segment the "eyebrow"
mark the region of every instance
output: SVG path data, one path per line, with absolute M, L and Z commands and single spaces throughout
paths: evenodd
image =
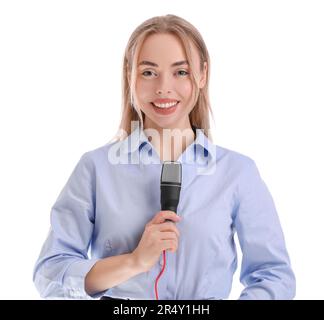
M 154 63 L 155 62 L 145 61 L 146 60 L 142 61 L 138 64 L 138 66 L 145 65 L 149 66 L 158 67 L 158 64 Z M 176 62 L 172 64 L 171 63 L 171 67 L 183 65 L 189 65 L 188 61 L 187 60 L 183 60 L 181 61 Z

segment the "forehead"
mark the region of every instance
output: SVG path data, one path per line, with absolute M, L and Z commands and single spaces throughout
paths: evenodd
M 149 35 L 144 41 L 140 49 L 138 58 L 138 62 L 145 60 L 157 63 L 160 66 L 164 65 L 169 66 L 173 63 L 179 61 L 187 59 L 184 47 L 180 39 L 175 35 L 167 33 L 161 33 L 157 34 Z M 192 53 L 192 57 L 194 61 L 199 59 L 197 51 L 190 43 Z

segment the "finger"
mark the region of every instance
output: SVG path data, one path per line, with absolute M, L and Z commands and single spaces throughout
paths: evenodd
M 175 226 L 173 222 L 166 222 L 158 225 L 156 225 L 158 230 L 161 232 L 171 231 L 176 233 L 178 236 L 179 237 L 180 237 L 180 233 L 176 226 Z
M 177 242 L 174 240 L 164 240 L 162 244 L 163 251 L 164 250 L 170 250 L 174 252 L 176 251 L 178 246 L 177 247 Z
M 177 222 L 180 221 L 180 218 L 175 212 L 167 210 L 162 211 L 158 212 L 156 216 L 152 219 L 152 223 L 159 224 L 165 222 L 167 219 L 173 221 L 173 222 Z
M 178 235 L 174 232 L 161 232 L 161 240 L 168 240 L 172 239 L 174 240 L 178 240 Z

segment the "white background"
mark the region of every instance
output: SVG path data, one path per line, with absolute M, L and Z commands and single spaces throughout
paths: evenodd
M 211 72 L 210 95 L 216 123 L 213 127 L 214 139 L 217 144 L 244 154 L 254 159 L 273 196 L 280 218 L 292 264 L 297 280 L 297 299 L 323 299 L 323 243 L 324 206 L 323 202 L 324 158 L 323 146 L 324 72 L 324 2 L 308 0 L 236 1 L 170 1 L 165 0 L 155 1 L 0 1 L 0 118 L 1 160 L 0 173 L 1 217 L 0 232 L 1 254 L 0 272 L 1 282 L 0 299 L 39 299 L 32 281 L 32 270 L 48 231 L 50 209 L 82 154 L 107 143 L 118 128 L 121 111 L 121 71 L 124 49 L 131 33 L 140 23 L 153 16 L 171 13 L 185 18 L 199 29 L 205 40 L 211 56 Z M 241 290 L 239 267 L 235 275 L 230 299 L 237 299 Z

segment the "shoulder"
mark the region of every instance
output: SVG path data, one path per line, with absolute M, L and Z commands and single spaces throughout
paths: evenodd
M 266 185 L 260 173 L 255 161 L 249 156 L 245 154 L 222 147 L 218 147 L 217 151 L 219 150 L 217 157 L 220 168 L 222 166 L 224 175 L 230 181 L 234 182 L 235 190 L 238 199 L 242 199 L 244 197 L 260 197 L 264 195 L 267 189 Z
M 261 177 L 258 168 L 254 159 L 247 155 L 230 149 L 219 146 L 216 146 L 216 155 L 217 163 L 216 167 L 221 175 L 225 180 L 225 182 L 232 183 L 236 186 L 241 189 L 248 189 L 260 183 Z
M 255 166 L 255 161 L 249 156 L 245 154 L 217 145 L 216 146 L 216 154 L 217 164 L 220 165 L 225 166 L 229 169 L 234 169 L 238 171 L 241 171 L 251 167 Z
M 109 142 L 103 145 L 96 147 L 85 152 L 81 155 L 80 160 L 81 163 L 89 167 L 100 167 L 103 165 L 107 165 L 108 161 L 107 161 L 110 149 L 112 152 L 113 150 L 111 149 L 118 147 L 117 149 L 119 149 L 121 145 L 122 141 L 112 141 L 114 142 Z

